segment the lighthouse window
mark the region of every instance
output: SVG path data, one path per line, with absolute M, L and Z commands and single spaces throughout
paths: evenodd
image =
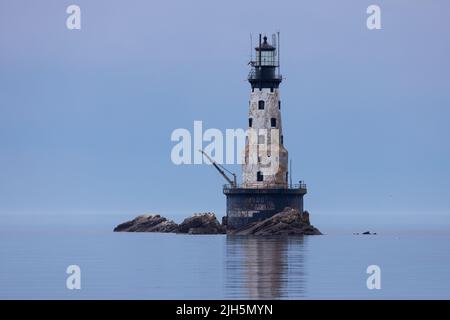
M 274 88 L 272 86 L 270 89 L 270 92 L 274 92 Z
M 274 65 L 274 52 L 272 51 L 261 51 L 261 65 L 264 66 L 269 66 Z
M 263 181 L 263 176 L 260 170 L 259 172 L 258 170 L 257 175 L 257 181 Z
M 276 118 L 271 118 L 271 127 L 276 127 Z
M 252 127 L 252 120 L 254 119 L 250 118 L 249 119 L 249 127 Z
M 280 140 L 281 140 L 281 144 L 283 144 L 283 139 L 284 141 L 283 136 L 282 134 Z
M 258 108 L 259 110 L 263 110 L 265 105 L 265 104 L 264 100 L 259 100 L 258 103 Z
M 278 106 L 280 110 L 281 108 L 281 101 L 278 101 Z

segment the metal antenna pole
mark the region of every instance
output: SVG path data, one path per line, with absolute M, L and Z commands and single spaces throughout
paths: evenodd
M 290 158 L 290 167 L 289 171 L 290 185 L 292 188 L 292 161 Z
M 252 33 L 250 33 L 250 63 L 252 60 L 252 50 L 253 52 L 252 47 Z
M 259 57 L 259 66 L 261 66 L 261 50 L 262 40 L 262 36 L 263 35 L 259 34 L 259 53 L 258 51 Z
M 281 73 L 280 68 L 280 33 L 278 30 L 277 34 L 278 44 L 278 53 L 277 51 L 278 55 L 278 75 L 282 74 Z

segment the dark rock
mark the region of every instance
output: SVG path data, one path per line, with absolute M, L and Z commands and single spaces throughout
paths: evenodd
M 371 233 L 370 231 L 364 231 L 366 232 L 358 233 L 353 233 L 353 235 L 377 235 L 377 233 L 375 232 Z
M 130 221 L 128 221 L 117 226 L 114 230 L 116 232 L 176 232 L 178 225 L 174 222 L 158 215 L 141 215 Z
M 113 230 L 116 232 L 168 232 L 187 234 L 225 234 L 266 236 L 277 235 L 320 235 L 321 233 L 318 229 L 311 225 L 309 213 L 305 210 L 302 214 L 297 210 L 286 207 L 283 211 L 263 221 L 252 223 L 238 230 L 227 230 L 226 218 L 225 216 L 220 224 L 214 213 L 198 213 L 185 219 L 182 223 L 178 225 L 174 222 L 158 215 L 143 215 L 119 225 Z
M 119 225 L 113 230 L 116 232 L 168 232 L 192 234 L 222 234 L 226 233 L 226 228 L 219 223 L 214 213 L 199 213 L 187 218 L 179 225 L 172 221 L 158 215 L 143 215 Z
M 220 224 L 216 217 L 214 213 L 197 213 L 192 216 L 187 218 L 178 226 L 177 233 L 200 234 L 222 234 L 226 233 L 226 228 Z
M 222 219 L 222 226 L 224 226 L 226 228 L 228 224 L 228 221 L 227 216 L 223 216 Z
M 248 226 L 235 230 L 228 230 L 227 234 L 240 235 L 255 235 L 259 236 L 280 235 L 321 235 L 322 233 L 316 228 L 310 224 L 309 213 L 305 210 L 301 215 L 298 210 L 290 208 L 285 208 L 282 212 L 278 213 L 271 217 L 262 221 L 249 224 Z
M 305 210 L 305 212 L 304 210 L 302 215 L 303 216 L 301 216 L 304 223 L 310 225 L 309 212 Z M 285 210 L 288 209 L 290 208 L 285 208 Z

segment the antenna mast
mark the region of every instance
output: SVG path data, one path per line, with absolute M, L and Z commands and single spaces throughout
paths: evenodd
M 262 40 L 262 36 L 263 35 L 259 34 L 259 49 L 258 53 L 259 57 L 259 65 L 261 68 L 261 53 L 262 49 L 261 51 Z
M 278 46 L 277 50 L 278 50 L 277 54 L 278 58 L 278 72 L 279 76 L 281 74 L 280 67 L 280 33 L 278 30 L 277 34 Z
M 252 42 L 253 44 L 252 39 L 252 33 L 250 33 L 250 62 L 251 62 L 253 58 L 252 59 L 253 55 L 253 49 L 252 46 L 253 46 Z
M 292 186 L 292 161 L 290 158 L 290 164 L 289 175 L 290 181 L 289 181 L 291 188 Z

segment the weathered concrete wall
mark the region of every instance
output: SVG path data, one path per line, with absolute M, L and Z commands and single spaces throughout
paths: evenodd
M 245 155 L 245 162 L 243 166 L 243 181 L 244 187 L 287 186 L 288 158 L 288 153 L 282 143 L 282 128 L 281 113 L 279 107 L 279 89 L 262 88 L 262 89 L 255 88 L 250 96 L 249 107 L 249 119 L 251 119 L 251 127 L 249 126 L 249 130 L 255 129 L 255 136 L 250 135 L 246 142 Z M 263 181 L 257 181 L 257 172 L 262 172 L 263 176 Z M 260 101 L 264 101 L 264 110 L 259 109 Z M 272 119 L 275 119 L 276 125 L 272 127 Z M 275 163 L 277 168 L 271 171 Z
M 290 207 L 303 213 L 303 197 L 306 193 L 306 189 L 299 188 L 295 189 L 263 189 L 241 188 L 232 188 L 223 190 L 227 198 L 227 224 L 230 229 L 238 229 L 250 223 L 267 219 L 275 214 L 283 211 L 285 207 Z

